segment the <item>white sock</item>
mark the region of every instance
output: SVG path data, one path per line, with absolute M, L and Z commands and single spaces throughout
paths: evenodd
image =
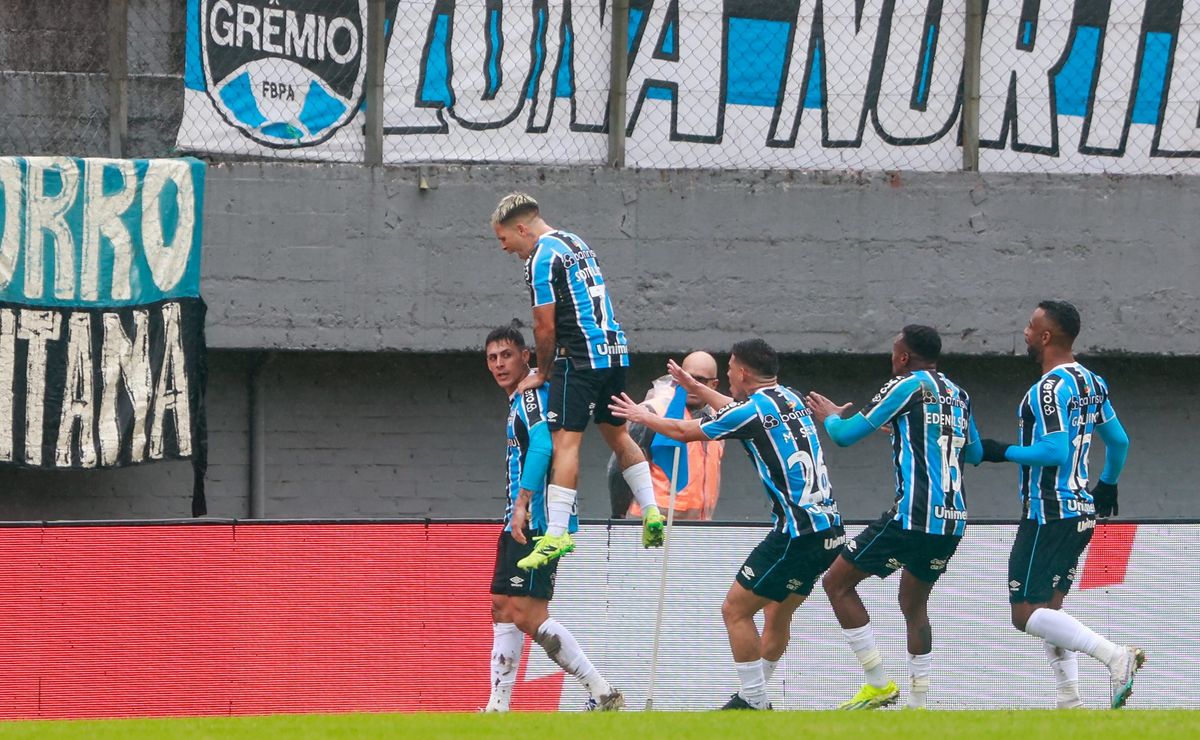
M 547 498 L 548 518 L 547 534 L 551 536 L 560 536 L 566 533 L 569 527 L 571 517 L 574 512 L 577 493 L 576 490 L 550 484 L 547 488 L 546 494 Z
M 1059 647 L 1047 641 L 1043 642 L 1045 653 L 1055 677 L 1057 693 L 1057 708 L 1074 708 L 1082 705 L 1078 682 L 1078 664 L 1075 652 Z
M 882 664 L 882 658 L 875 645 L 872 627 L 869 623 L 861 628 L 843 629 L 843 633 L 848 644 L 856 656 L 864 670 L 867 682 L 877 688 L 884 688 L 888 683 Z
M 1085 653 L 1110 666 L 1122 654 L 1120 648 L 1091 630 L 1064 611 L 1045 608 L 1038 608 L 1027 620 L 1025 631 L 1029 634 L 1039 637 L 1057 646 L 1073 651 Z
M 926 699 L 930 684 L 932 660 L 932 653 L 921 655 L 908 654 L 908 658 L 910 678 L 910 689 L 908 704 L 909 708 L 924 708 L 926 704 Z
M 764 682 L 770 682 L 774 674 L 779 662 L 778 660 L 773 661 L 762 658 L 762 667 L 764 678 Z
M 623 470 L 622 475 L 632 491 L 637 503 L 644 513 L 652 508 L 657 510 L 657 505 L 654 493 L 652 478 L 648 462 L 643 461 Z
M 491 691 L 487 711 L 508 711 L 524 643 L 524 635 L 513 623 L 493 623 L 493 645 L 491 655 Z
M 744 700 L 752 706 L 761 709 L 768 705 L 764 673 L 761 659 L 739 663 L 735 661 L 735 667 L 737 671 L 741 688 L 739 693 Z
M 534 638 L 543 648 L 551 659 L 568 673 L 577 678 L 592 697 L 598 701 L 612 692 L 612 688 L 593 666 L 572 634 L 561 624 L 552 618 L 546 620 L 539 628 Z

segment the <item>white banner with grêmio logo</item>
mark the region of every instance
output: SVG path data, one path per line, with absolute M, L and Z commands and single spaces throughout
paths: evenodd
M 962 166 L 967 0 L 793 0 L 682 0 L 678 3 L 631 0 L 627 36 L 626 161 L 629 166 L 955 170 Z M 978 122 L 982 171 L 1200 173 L 1200 3 L 990 0 L 982 32 Z M 605 162 L 607 151 L 613 2 L 604 0 L 386 0 L 382 156 L 390 163 L 437 161 L 560 164 Z M 368 0 L 187 0 L 185 108 L 177 143 L 187 151 L 344 161 L 363 160 Z

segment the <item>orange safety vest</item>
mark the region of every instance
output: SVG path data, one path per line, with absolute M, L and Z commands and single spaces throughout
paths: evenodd
M 674 510 L 676 519 L 711 520 L 719 496 L 721 464 L 724 441 L 695 441 L 687 443 L 688 485 L 677 493 Z M 657 503 L 661 511 L 666 514 L 670 499 L 669 480 L 670 470 L 664 471 L 650 460 L 650 469 Z M 634 501 L 629 508 L 629 517 L 641 518 L 641 509 Z M 690 412 L 685 409 L 684 420 L 692 418 Z

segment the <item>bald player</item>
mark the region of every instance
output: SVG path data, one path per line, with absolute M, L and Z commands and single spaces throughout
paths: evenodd
M 719 497 L 720 489 L 720 469 L 725 443 L 719 440 L 703 440 L 687 443 L 685 458 L 681 459 L 681 476 L 686 470 L 686 484 L 677 492 L 673 517 L 677 520 L 711 520 Z M 618 459 L 614 454 L 609 461 L 608 476 L 613 518 L 641 517 L 641 510 L 622 474 Z M 717 361 L 710 353 L 696 350 L 683 359 L 682 368 L 701 385 L 716 390 L 719 381 Z M 654 380 L 641 405 L 658 416 L 665 416 L 677 387 L 668 374 Z M 660 511 L 666 514 L 670 505 L 670 472 L 650 462 L 655 497 Z M 703 419 L 713 416 L 714 411 L 695 393 L 689 392 L 686 397 L 682 420 Z M 655 432 L 640 424 L 631 423 L 628 427 L 630 435 L 650 460 L 650 446 Z

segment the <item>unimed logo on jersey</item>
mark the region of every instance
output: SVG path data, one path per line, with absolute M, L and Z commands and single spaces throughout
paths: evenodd
M 225 119 L 254 141 L 276 148 L 303 147 L 321 143 L 349 121 L 359 107 L 363 96 L 366 0 L 201 0 L 200 13 L 201 54 L 209 98 Z

